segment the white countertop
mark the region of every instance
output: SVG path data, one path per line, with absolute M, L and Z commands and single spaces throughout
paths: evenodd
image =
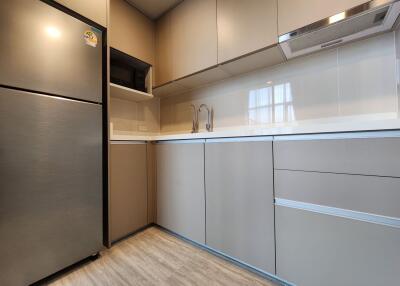
M 141 135 L 135 134 L 112 134 L 110 139 L 113 141 L 154 141 L 177 140 L 199 139 L 218 138 L 237 137 L 260 136 L 290 135 L 295 134 L 304 134 L 323 133 L 340 132 L 363 131 L 391 130 L 396 129 L 400 129 L 400 118 L 387 118 L 367 118 L 361 119 L 359 116 L 357 119 L 351 118 L 347 118 L 335 119 L 335 121 L 329 120 L 323 120 L 308 122 L 304 121 L 291 123 L 266 125 L 262 126 L 216 129 L 212 132 L 206 132 L 192 133 L 188 132 L 172 133 L 150 134 Z

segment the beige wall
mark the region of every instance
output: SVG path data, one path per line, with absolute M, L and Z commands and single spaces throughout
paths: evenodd
M 110 103 L 110 121 L 112 128 L 112 134 L 117 135 L 142 134 L 149 133 L 159 133 L 159 124 L 160 120 L 159 115 L 159 99 L 157 98 L 151 100 L 137 103 L 135 102 L 115 98 L 111 98 Z
M 105 27 L 107 27 L 108 22 L 107 19 L 108 0 L 86 0 L 84 1 L 80 0 L 54 0 L 74 11 Z
M 194 103 L 198 106 L 203 102 L 214 108 L 215 114 L 214 118 L 215 130 L 240 127 L 265 126 L 272 123 L 282 124 L 307 121 L 336 120 L 352 120 L 352 118 L 387 117 L 398 116 L 399 106 L 397 87 L 395 33 L 388 33 L 379 36 L 308 56 L 292 60 L 280 65 L 227 79 L 205 87 L 184 94 L 161 98 L 160 104 L 161 132 L 190 131 L 192 118 L 190 104 Z M 205 114 L 200 115 L 200 128 L 204 130 Z

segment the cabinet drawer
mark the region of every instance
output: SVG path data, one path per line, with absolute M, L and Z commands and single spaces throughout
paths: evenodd
M 276 206 L 276 238 L 277 276 L 294 283 L 299 286 L 328 286 L 347 285 L 351 286 L 382 285 L 397 285 L 400 280 L 399 266 L 400 262 L 400 229 L 396 228 L 349 219 L 284 207 Z
M 400 218 L 400 209 L 399 205 L 400 199 L 400 178 L 368 176 L 311 172 L 275 170 L 275 197 L 291 200 L 352 210 L 387 216 Z
M 366 134 L 342 134 L 276 137 L 274 144 L 275 169 L 283 169 L 313 171 L 341 173 L 400 177 L 400 143 L 399 132 L 375 132 Z

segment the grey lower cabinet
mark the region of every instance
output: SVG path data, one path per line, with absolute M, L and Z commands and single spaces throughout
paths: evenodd
M 274 143 L 274 168 L 276 247 L 276 276 L 300 286 L 341 286 L 398 285 L 400 280 L 400 202 L 399 153 L 400 141 L 399 132 L 370 132 L 368 133 L 355 133 L 320 135 L 290 136 L 279 137 Z
M 247 138 L 245 139 L 207 140 L 205 147 L 206 212 L 206 245 L 216 250 L 263 271 L 275 274 L 274 216 L 272 138 Z
M 298 286 L 364 286 L 387 285 L 398 285 L 400 280 L 400 228 L 392 227 L 337 216 L 283 206 L 276 206 L 276 232 L 277 276 L 293 283 Z
M 204 141 L 198 140 L 184 140 L 180 141 L 169 141 L 161 142 L 156 144 L 156 148 L 157 198 L 157 224 L 182 236 L 201 244 L 205 244 L 205 200 L 204 177 Z
M 276 198 L 309 203 L 317 205 L 326 206 L 372 214 L 396 218 L 400 218 L 400 178 L 389 177 L 369 176 L 311 172 L 280 170 L 275 170 L 275 174 L 274 181 Z
M 313 171 L 339 173 L 384 176 L 400 177 L 400 131 L 376 131 L 378 132 L 345 133 L 327 134 L 284 136 L 279 136 L 275 137 L 274 146 L 275 169 L 279 169 Z
M 110 233 L 111 241 L 115 241 L 147 225 L 147 156 L 146 149 L 147 147 L 145 142 L 119 142 L 115 141 L 111 143 L 110 154 Z

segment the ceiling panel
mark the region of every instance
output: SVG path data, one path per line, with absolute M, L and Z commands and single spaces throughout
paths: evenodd
M 156 19 L 162 15 L 162 14 L 178 4 L 184 0 L 125 0 L 128 2 L 139 10 L 147 16 L 152 19 Z

